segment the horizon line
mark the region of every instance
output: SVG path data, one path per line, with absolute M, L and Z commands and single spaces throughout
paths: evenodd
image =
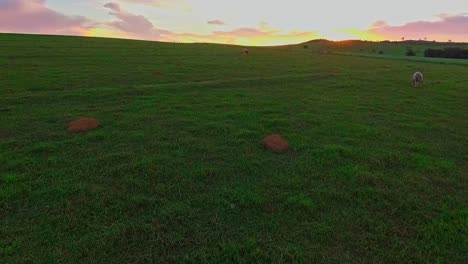
M 455 44 L 468 44 L 468 42 L 458 42 L 446 41 L 426 40 L 421 39 L 417 40 L 412 39 L 398 40 L 371 40 L 353 39 L 337 40 L 333 40 L 322 38 L 312 39 L 304 42 L 294 43 L 279 45 L 246 45 L 234 44 L 215 42 L 173 42 L 157 40 L 153 40 L 132 38 L 115 37 L 97 36 L 70 35 L 62 34 L 52 34 L 30 33 L 4 32 L 0 32 L 0 35 L 10 35 L 33 36 L 39 36 L 62 37 L 91 38 L 100 39 L 127 40 L 131 41 L 152 42 L 158 43 L 177 44 L 202 44 L 225 45 L 229 46 L 250 47 L 279 47 L 299 45 L 303 45 L 311 42 L 318 41 L 324 41 L 338 43 L 355 41 L 364 42 L 382 43 L 383 42 L 401 43 L 410 42 L 432 43 Z

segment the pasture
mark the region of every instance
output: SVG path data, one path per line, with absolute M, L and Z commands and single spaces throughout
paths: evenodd
M 108 39 L 0 34 L 0 263 L 410 263 L 462 263 L 467 260 L 468 234 L 468 65 L 448 60 L 442 64 L 429 60 L 414 61 L 403 58 L 373 58 L 320 53 L 301 45 L 280 47 L 249 47 L 249 55 L 242 54 L 242 47 L 210 44 L 178 44 Z M 266 135 L 278 133 L 289 141 L 291 148 L 287 154 L 274 154 L 261 149 L 260 142 Z M 86 133 L 69 134 L 64 126 L 80 117 L 98 118 L 102 127 Z M 411 75 L 419 70 L 425 74 L 425 83 L 419 88 L 412 88 Z

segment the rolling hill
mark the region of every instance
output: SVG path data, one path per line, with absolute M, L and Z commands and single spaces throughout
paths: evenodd
M 321 53 L 319 48 L 297 45 L 278 47 L 249 47 L 249 55 L 241 54 L 243 47 L 211 44 L 182 44 L 91 38 L 0 34 L 0 263 L 369 263 L 465 263 L 468 229 L 468 201 L 467 197 L 468 145 L 468 66 L 455 60 L 409 60 L 398 55 L 405 46 L 385 48 L 384 57 L 375 58 L 353 55 L 354 50 L 369 50 L 373 44 L 357 44 L 345 50 Z M 264 136 L 279 133 L 290 142 L 291 150 L 283 155 L 269 153 L 259 145 Z M 80 117 L 98 118 L 102 127 L 87 133 L 72 134 L 65 130 L 66 124 Z M 422 70 L 426 78 L 424 85 L 416 89 L 411 86 L 411 76 L 417 70 Z

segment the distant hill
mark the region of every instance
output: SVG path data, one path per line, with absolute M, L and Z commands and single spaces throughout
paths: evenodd
M 415 57 L 424 57 L 424 53 L 426 49 L 440 49 L 453 48 L 468 49 L 468 43 L 439 42 L 427 41 L 406 40 L 404 41 L 381 41 L 379 42 L 356 40 L 332 41 L 323 39 L 317 39 L 298 44 L 298 46 L 325 53 L 343 53 L 355 55 L 378 56 L 406 56 L 408 50 L 411 50 Z
M 299 44 L 306 44 L 327 43 L 353 43 L 357 44 L 362 43 L 394 43 L 421 44 L 428 44 L 439 45 L 443 44 L 450 45 L 468 45 L 468 43 L 464 42 L 442 42 L 419 40 L 413 40 L 395 41 L 385 40 L 381 41 L 377 41 L 355 40 L 352 39 L 348 40 L 344 40 L 336 41 L 325 39 L 313 39 L 315 40 L 310 40 Z

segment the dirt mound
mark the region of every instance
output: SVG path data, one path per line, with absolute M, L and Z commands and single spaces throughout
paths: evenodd
M 85 132 L 96 129 L 100 126 L 100 122 L 96 119 L 92 118 L 81 118 L 72 122 L 67 125 L 67 131 L 74 133 L 83 132 Z
M 271 135 L 265 138 L 261 143 L 264 148 L 274 153 L 285 153 L 289 150 L 289 146 L 288 142 L 279 135 L 275 134 L 276 135 Z

